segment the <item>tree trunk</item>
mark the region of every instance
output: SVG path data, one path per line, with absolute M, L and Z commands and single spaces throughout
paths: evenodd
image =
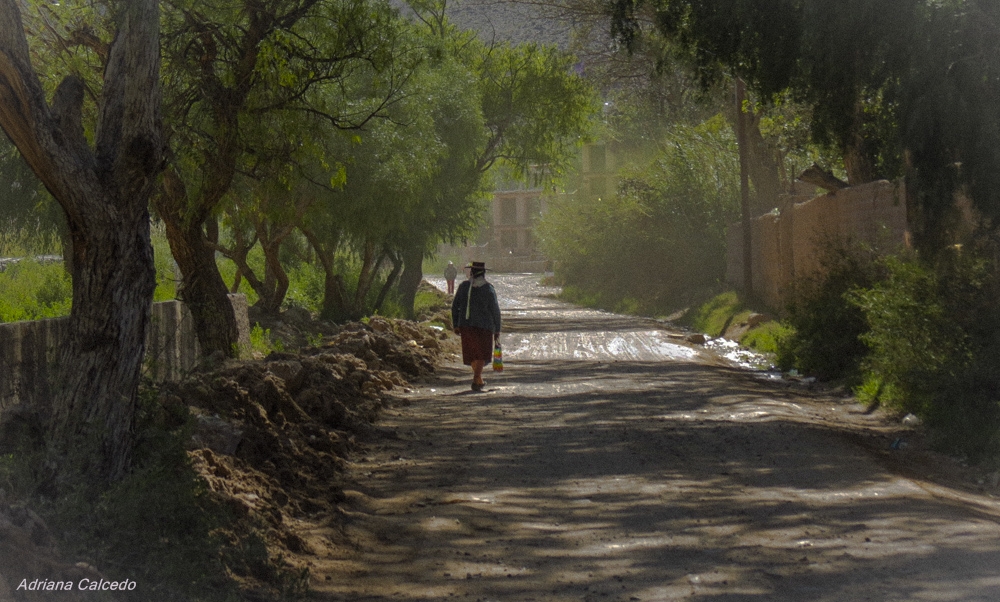
M 379 312 L 389 292 L 399 276 L 403 266 L 403 262 L 395 254 L 391 254 L 392 269 L 381 289 L 374 304 L 373 311 Z
M 325 274 L 324 283 L 324 296 L 321 317 L 324 319 L 336 322 L 347 320 L 352 318 L 346 307 L 346 293 L 342 278 L 340 274 L 335 273 L 331 270 L 324 269 Z
M 57 87 L 50 106 L 32 67 L 17 0 L 0 0 L 0 125 L 62 208 L 67 218 L 72 242 L 73 307 L 68 322 L 68 338 L 61 344 L 46 432 L 48 451 L 58 477 L 82 476 L 88 482 L 120 479 L 128 469 L 134 444 L 137 394 L 155 278 L 147 205 L 162 163 L 159 74 L 159 12 L 157 0 L 133 0 L 124 4 L 115 40 L 108 54 L 94 132 L 94 148 L 89 147 L 82 121 L 84 82 L 70 75 Z
M 766 142 L 759 128 L 760 116 L 750 113 L 744 113 L 745 125 L 744 133 L 747 150 L 747 164 L 749 179 L 753 183 L 754 195 L 752 209 L 754 214 L 763 214 L 777 206 L 778 202 L 778 197 L 782 192 L 780 172 L 780 160 L 775 149 Z
M 385 252 L 376 255 L 375 249 L 375 245 L 368 241 L 365 245 L 362 260 L 362 266 L 359 275 L 357 287 L 354 294 L 352 308 L 350 309 L 351 313 L 360 316 L 365 314 L 365 302 L 372 287 L 383 262 L 385 258 Z
M 201 353 L 206 356 L 221 353 L 223 357 L 235 357 L 238 346 L 238 332 L 234 313 L 228 297 L 228 289 L 219 271 L 215 258 L 215 246 L 211 244 L 202 228 L 203 219 L 189 217 L 187 193 L 184 184 L 173 170 L 169 169 L 164 174 L 162 192 L 155 199 L 154 203 L 157 211 L 164 224 L 172 254 L 181 274 L 181 285 L 177 295 L 191 312 Z
M 265 313 L 272 315 L 278 315 L 289 287 L 289 278 L 280 261 L 280 251 L 282 243 L 292 230 L 290 227 L 271 238 L 266 223 L 261 223 L 258 227 L 258 235 L 265 258 L 265 275 L 263 291 L 258 291 L 260 298 L 259 304 Z
M 345 310 L 346 294 L 341 276 L 335 272 L 334 255 L 337 246 L 337 242 L 325 242 L 316 235 L 310 228 L 300 227 L 301 231 L 313 249 L 324 271 L 324 296 L 321 317 L 326 320 L 339 321 L 346 319 Z
M 871 149 L 871 145 L 864 139 L 864 107 L 863 102 L 859 100 L 856 104 L 852 131 L 844 149 L 844 164 L 850 186 L 856 186 L 877 180 L 877 173 L 875 159 Z
M 737 114 L 736 119 L 740 169 L 741 193 L 741 214 L 743 274 L 743 288 L 748 298 L 752 298 L 754 294 L 753 283 L 752 256 L 752 217 L 750 208 L 747 141 L 746 128 L 746 114 L 743 107 L 745 100 L 745 85 L 742 79 L 738 78 L 736 82 L 736 96 Z
M 149 214 L 143 209 L 134 212 L 127 225 L 117 221 L 99 226 L 93 222 L 74 226 L 73 304 L 68 337 L 58 356 L 55 402 L 51 414 L 50 450 L 65 470 L 110 480 L 124 475 L 129 467 L 134 444 L 136 395 L 145 348 L 145 336 L 155 283 L 155 272 L 148 228 Z
M 404 267 L 399 280 L 398 288 L 401 306 L 405 316 L 410 319 L 414 318 L 415 313 L 414 306 L 416 293 L 422 279 L 422 263 L 424 255 L 423 244 L 415 244 L 403 250 L 402 257 Z
M 206 356 L 221 353 L 223 357 L 235 357 L 238 341 L 238 331 L 232 305 L 228 297 L 228 290 L 216 263 L 214 250 L 199 227 L 182 227 L 174 220 L 163 217 L 172 254 L 181 272 L 182 280 L 179 295 L 191 313 L 201 353 Z

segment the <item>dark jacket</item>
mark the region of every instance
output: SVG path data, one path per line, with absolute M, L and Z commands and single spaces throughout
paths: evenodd
M 446 280 L 453 280 L 457 277 L 458 271 L 457 267 L 450 263 L 444 270 L 444 276 Z
M 471 326 L 482 328 L 498 334 L 501 330 L 501 315 L 495 290 L 489 282 L 477 287 L 472 288 L 471 300 L 469 300 L 470 281 L 466 280 L 459 285 L 455 294 L 452 307 L 452 320 L 454 327 Z M 467 302 L 469 319 L 466 319 Z

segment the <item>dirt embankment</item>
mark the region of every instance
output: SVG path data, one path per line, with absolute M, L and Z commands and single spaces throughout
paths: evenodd
M 296 520 L 328 513 L 343 499 L 341 474 L 345 458 L 357 442 L 381 433 L 374 423 L 383 409 L 392 403 L 388 393 L 434 372 L 434 363 L 447 345 L 444 331 L 408 322 L 374 318 L 366 324 L 350 324 L 318 346 L 307 348 L 298 353 L 275 353 L 261 361 L 245 362 L 198 375 L 163 392 L 163 404 L 187 404 L 196 419 L 190 454 L 194 466 L 213 492 L 241 515 L 265 525 L 270 556 L 282 559 L 309 552 L 308 545 L 291 529 Z
M 211 370 L 197 372 L 182 382 L 165 385 L 159 391 L 158 405 L 166 416 L 175 418 L 174 427 L 191 429 L 188 454 L 197 473 L 206 481 L 211 494 L 266 542 L 268 557 L 292 571 L 302 570 L 285 560 L 309 552 L 308 546 L 291 528 L 299 519 L 323 517 L 343 498 L 341 473 L 347 456 L 358 441 L 378 435 L 393 436 L 373 426 L 381 411 L 392 403 L 391 391 L 402 389 L 433 373 L 440 355 L 453 351 L 448 332 L 438 326 L 376 317 L 366 322 L 340 326 L 323 325 L 327 334 L 315 345 L 293 352 L 273 353 L 262 360 L 233 362 Z M 50 581 L 77 580 L 84 576 L 101 577 L 93 566 L 65 561 L 43 519 L 23 505 L 7 504 L 0 489 L 0 556 L 18 560 L 0 567 L 0 600 L 10 600 L 22 574 Z M 246 591 L 265 598 L 282 584 L 267 582 L 276 575 L 229 568 Z M 24 600 L 46 600 L 50 593 L 33 592 Z

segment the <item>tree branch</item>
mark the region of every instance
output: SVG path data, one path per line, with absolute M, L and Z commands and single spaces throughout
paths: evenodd
M 39 139 L 40 132 L 50 121 L 42 90 L 36 74 L 31 66 L 29 50 L 24 34 L 18 0 L 0 0 L 0 125 L 33 170 L 51 191 L 57 184 L 52 176 L 52 161 Z

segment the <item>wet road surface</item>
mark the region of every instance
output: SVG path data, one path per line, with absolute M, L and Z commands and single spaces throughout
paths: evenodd
M 677 330 L 665 330 L 665 325 L 654 320 L 617 315 L 611 313 L 574 307 L 552 298 L 556 289 L 539 285 L 537 275 L 497 275 L 489 278 L 496 290 L 504 321 L 502 340 L 505 360 L 514 361 L 548 360 L 633 361 L 656 361 L 665 360 L 688 361 L 696 359 L 700 354 L 695 348 L 677 342 L 682 337 Z M 445 290 L 444 280 L 430 278 L 431 283 Z
M 700 349 L 681 344 L 657 323 L 566 307 L 526 276 L 493 276 L 505 313 L 506 371 L 490 376 L 486 394 L 470 393 L 468 369 L 457 364 L 444 368 L 439 379 L 407 396 L 384 420 L 400 437 L 369 446 L 354 464 L 342 528 L 317 527 L 305 536 L 320 557 L 311 568 L 318 600 L 638 601 L 681 600 L 713 601 L 898 600 L 959 601 L 1000 600 L 1000 507 L 994 498 L 947 481 L 948 463 L 918 450 L 917 437 L 877 414 L 868 415 L 851 399 L 777 382 L 724 366 Z M 888 443 L 902 435 L 915 440 L 910 450 L 889 451 Z

